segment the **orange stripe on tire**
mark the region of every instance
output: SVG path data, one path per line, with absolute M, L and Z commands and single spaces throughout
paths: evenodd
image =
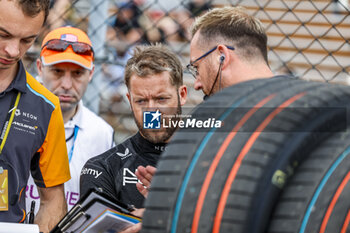
M 238 156 L 236 161 L 231 170 L 225 184 L 223 191 L 221 195 L 216 214 L 214 221 L 213 229 L 212 233 L 219 233 L 223 214 L 224 210 L 230 190 L 231 186 L 234 181 L 243 160 L 261 133 L 266 127 L 274 118 L 278 114 L 291 104 L 305 95 L 305 93 L 301 93 L 294 96 L 283 103 L 278 107 L 271 113 L 265 119 L 258 127 L 248 140 L 247 142 Z
M 277 95 L 273 94 L 265 98 L 256 105 L 246 113 L 243 117 L 236 125 L 229 134 L 219 149 L 212 162 L 207 174 L 205 178 L 199 195 L 194 214 L 191 233 L 197 233 L 200 218 L 202 209 L 208 189 L 213 176 L 220 161 L 223 155 L 230 143 L 233 139 L 238 131 L 245 123 L 257 110 L 263 106 L 273 98 Z
M 346 217 L 342 228 L 340 233 L 346 233 L 346 231 L 349 225 L 350 221 L 350 209 Z
M 326 229 L 329 219 L 338 200 L 343 190 L 347 184 L 350 179 L 350 172 L 348 172 L 348 173 L 343 180 L 339 186 L 334 196 L 333 197 L 331 202 L 327 210 L 322 222 L 320 230 L 320 233 L 324 233 Z

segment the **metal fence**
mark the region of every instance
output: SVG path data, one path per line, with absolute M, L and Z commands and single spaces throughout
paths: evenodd
M 92 41 L 96 56 L 94 77 L 84 97 L 84 104 L 100 115 L 112 125 L 116 131 L 116 139 L 117 143 L 129 136 L 137 130 L 132 117 L 125 95 L 126 89 L 123 83 L 123 69 L 134 45 L 145 43 L 160 42 L 167 44 L 173 51 L 179 55 L 184 66 L 189 62 L 189 46 L 190 36 L 188 30 L 193 21 L 194 17 L 213 7 L 218 7 L 228 5 L 238 5 L 246 7 L 251 13 L 261 20 L 267 30 L 270 66 L 275 73 L 290 73 L 305 79 L 350 84 L 350 4 L 348 0 L 235 0 L 140 0 L 132 0 L 128 1 L 116 0 L 57 0 L 52 2 L 52 6 L 47 25 L 41 34 L 44 35 L 50 30 L 63 25 L 70 25 L 78 27 L 87 32 Z M 25 63 L 27 68 L 32 74 L 36 75 L 35 60 L 39 55 L 41 36 L 35 44 L 26 55 Z M 189 88 L 189 95 L 188 106 L 194 106 L 202 100 L 202 94 L 194 91 L 192 78 L 185 72 L 184 77 L 185 83 Z

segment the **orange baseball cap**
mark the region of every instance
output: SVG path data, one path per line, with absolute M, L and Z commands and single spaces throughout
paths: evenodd
M 91 70 L 93 69 L 93 62 L 94 58 L 92 52 L 90 55 L 82 54 L 75 53 L 71 45 L 70 45 L 63 51 L 58 51 L 47 49 L 46 43 L 51 40 L 57 39 L 70 42 L 81 42 L 87 44 L 92 48 L 92 44 L 89 38 L 86 33 L 81 30 L 77 28 L 71 27 L 62 27 L 55 29 L 47 34 L 44 39 L 42 43 L 42 49 L 40 55 L 42 62 L 44 66 L 67 62 L 76 64 L 86 69 Z

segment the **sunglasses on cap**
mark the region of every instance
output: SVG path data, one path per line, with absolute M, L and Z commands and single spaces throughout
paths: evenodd
M 43 45 L 44 46 L 42 48 L 46 47 L 49 51 L 50 50 L 61 52 L 65 51 L 68 47 L 70 44 L 73 50 L 76 54 L 93 56 L 94 54 L 93 48 L 88 44 L 87 43 L 79 42 L 71 42 L 58 39 L 53 39 L 48 41 Z

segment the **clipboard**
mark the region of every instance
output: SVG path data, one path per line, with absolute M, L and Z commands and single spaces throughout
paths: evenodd
M 131 214 L 132 208 L 129 206 L 97 190 L 90 190 L 87 194 L 81 198 L 78 202 L 62 219 L 50 233 L 77 232 L 85 233 L 104 232 L 106 231 L 111 232 L 118 232 L 128 227 L 141 221 L 141 219 Z

